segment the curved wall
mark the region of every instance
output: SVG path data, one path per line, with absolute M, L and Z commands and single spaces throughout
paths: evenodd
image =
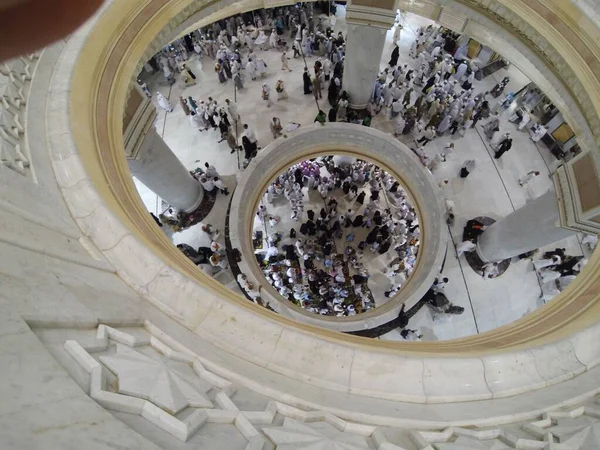
M 240 249 L 243 259 L 239 266 L 241 270 L 263 286 L 261 296 L 277 312 L 303 322 L 320 326 L 324 328 L 346 332 L 373 328 L 396 318 L 403 303 L 408 308 L 414 306 L 431 286 L 441 267 L 446 247 L 442 240 L 444 220 L 440 203 L 441 195 L 430 173 L 425 170 L 411 150 L 391 136 L 368 127 L 337 123 L 328 123 L 324 126 L 316 124 L 303 127 L 283 138 L 277 139 L 263 149 L 244 172 L 239 180 L 231 204 L 231 211 L 237 212 L 230 218 L 230 236 L 232 247 Z M 320 316 L 306 311 L 281 297 L 266 281 L 256 261 L 252 244 L 252 226 L 259 202 L 271 182 L 287 168 L 299 162 L 326 154 L 347 155 L 361 159 L 367 159 L 394 176 L 405 188 L 419 216 L 421 234 L 417 264 L 411 276 L 398 295 L 384 305 L 362 314 L 348 317 L 335 317 Z

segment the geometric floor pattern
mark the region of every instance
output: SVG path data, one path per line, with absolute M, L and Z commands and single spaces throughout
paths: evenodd
M 66 369 L 96 402 L 139 433 L 163 448 L 176 449 L 209 448 L 233 450 L 442 450 L 496 450 L 517 449 L 600 450 L 600 407 L 593 398 L 582 406 L 546 413 L 536 421 L 509 425 L 492 429 L 470 429 L 453 427 L 440 431 L 415 431 L 347 421 L 329 412 L 302 409 L 270 398 L 243 385 L 236 385 L 221 375 L 226 373 L 213 363 L 204 359 L 148 321 L 139 321 L 137 326 L 120 329 L 103 323 L 93 330 L 79 330 L 72 328 L 45 330 L 37 336 L 48 346 L 51 333 L 58 333 L 53 345 L 63 353 L 62 362 Z M 140 416 L 142 421 L 124 420 L 130 414 Z M 218 439 L 217 444 L 205 447 L 210 438 Z M 237 441 L 229 445 L 228 440 L 235 434 Z

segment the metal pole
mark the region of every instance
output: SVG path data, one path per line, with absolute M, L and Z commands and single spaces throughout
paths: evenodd
M 301 41 L 296 40 L 300 49 L 301 54 L 305 64 L 305 68 L 308 69 L 307 62 L 304 54 L 302 44 L 301 46 Z M 320 111 L 320 107 L 316 96 L 314 94 L 314 84 L 313 86 L 313 97 L 314 97 L 317 108 L 317 113 Z M 308 71 L 310 77 L 310 68 Z
M 238 117 L 235 118 L 235 131 L 236 153 L 238 166 L 238 170 L 241 170 L 239 151 L 238 132 L 238 128 L 239 114 L 238 112 Z M 237 107 L 237 87 L 234 79 L 234 101 L 235 102 Z M 239 76 L 239 72 L 237 75 Z

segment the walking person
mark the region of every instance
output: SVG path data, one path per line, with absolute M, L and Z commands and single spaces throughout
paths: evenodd
M 288 96 L 287 92 L 285 88 L 285 84 L 283 80 L 278 80 L 275 86 L 276 91 L 278 99 L 279 100 L 288 98 Z
M 460 177 L 462 178 L 466 178 L 475 168 L 476 164 L 475 160 L 470 159 L 464 162 L 462 167 L 461 168 L 460 173 Z
M 157 92 L 156 96 L 158 101 L 159 106 L 163 109 L 168 112 L 172 112 L 173 111 L 173 107 L 169 101 L 162 93 L 158 92 Z
M 523 187 L 529 183 L 532 179 L 540 175 L 540 172 L 536 170 L 531 170 L 533 171 L 530 171 L 525 175 L 519 179 L 519 184 L 522 188 Z
M 270 129 L 274 139 L 275 139 L 282 135 L 282 126 L 279 118 L 275 117 L 273 117 L 271 122 L 270 125 Z
M 313 91 L 314 95 L 317 100 L 322 98 L 322 86 L 320 76 L 318 73 L 312 80 L 313 87 Z
M 500 159 L 502 155 L 508 151 L 512 148 L 512 139 L 510 138 L 505 138 L 501 143 L 497 151 L 495 152 L 494 159 Z
M 262 98 L 265 102 L 266 101 L 267 106 L 269 109 L 271 105 L 270 94 L 270 88 L 267 84 L 263 84 L 262 89 Z
M 281 57 L 282 66 L 281 70 L 286 71 L 286 70 L 290 72 L 293 71 L 289 68 L 289 64 L 288 62 L 290 58 L 288 58 L 286 54 L 286 50 L 283 50 Z
M 303 74 L 303 81 L 304 95 L 307 95 L 311 93 L 312 82 L 311 81 L 310 75 L 308 71 L 308 68 L 305 67 Z

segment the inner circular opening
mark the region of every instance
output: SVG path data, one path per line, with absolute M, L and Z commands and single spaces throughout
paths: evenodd
M 303 161 L 291 166 L 277 176 L 263 195 L 255 215 L 253 227 L 253 244 L 257 261 L 266 279 L 285 299 L 315 314 L 331 316 L 353 316 L 385 304 L 400 291 L 410 278 L 417 260 L 420 241 L 419 219 L 407 193 L 397 179 L 374 163 L 352 157 L 333 154 Z

